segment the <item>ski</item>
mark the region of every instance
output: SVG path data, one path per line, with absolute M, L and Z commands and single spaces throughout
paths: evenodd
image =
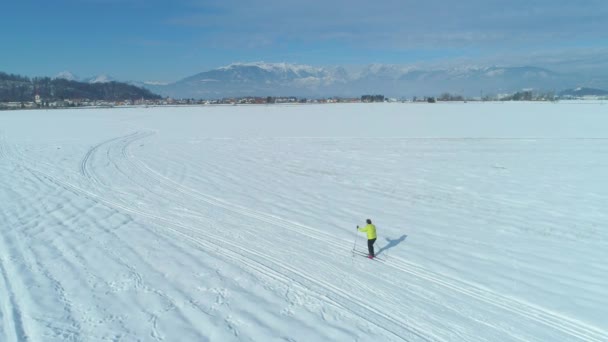
M 356 250 L 352 250 L 353 256 L 357 255 L 358 256 L 364 257 L 369 259 L 368 257 L 369 254 L 367 253 Z M 380 262 L 386 262 L 386 259 L 384 258 L 380 258 L 377 256 L 369 260 L 372 260 Z

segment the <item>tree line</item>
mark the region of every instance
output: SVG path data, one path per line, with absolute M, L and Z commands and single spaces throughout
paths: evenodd
M 361 97 L 361 102 L 384 102 L 385 98 L 385 96 L 383 95 L 364 95 L 362 96 Z
M 18 75 L 0 72 L 0 102 L 29 102 L 34 100 L 36 94 L 44 101 L 52 101 L 72 99 L 86 99 L 91 100 L 114 101 L 142 99 L 150 100 L 155 99 L 161 99 L 159 95 L 153 93 L 146 89 L 120 82 L 94 83 L 88 83 L 55 78 L 43 77 L 38 77 L 30 78 Z

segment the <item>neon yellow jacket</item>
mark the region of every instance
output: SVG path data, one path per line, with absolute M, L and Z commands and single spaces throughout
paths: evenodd
M 375 225 L 371 224 L 367 224 L 365 227 L 359 228 L 357 229 L 362 232 L 366 232 L 368 240 L 374 239 L 377 237 L 376 233 L 376 229 Z

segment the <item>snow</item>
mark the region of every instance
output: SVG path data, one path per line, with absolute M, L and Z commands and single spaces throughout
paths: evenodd
M 319 68 L 307 65 L 302 65 L 286 63 L 268 63 L 260 61 L 261 62 L 255 62 L 233 63 L 229 65 L 218 68 L 218 70 L 230 70 L 235 68 L 244 67 L 255 67 L 259 68 L 268 72 L 279 72 L 283 73 L 292 72 L 297 75 L 299 75 L 303 73 L 308 74 L 320 74 L 325 72 L 323 68 Z
M 491 77 L 500 76 L 504 75 L 506 70 L 504 69 L 491 69 L 485 73 L 485 75 Z
M 108 83 L 116 80 L 109 75 L 103 74 L 82 79 L 69 71 L 63 71 L 59 73 L 53 78 L 60 79 L 65 79 L 71 81 L 81 81 L 89 83 Z
M 86 81 L 89 83 L 95 84 L 98 83 L 107 83 L 111 82 L 115 80 L 114 78 L 105 74 L 101 74 L 90 78 Z
M 146 82 L 142 82 L 146 85 L 153 85 L 161 86 L 170 84 L 171 83 L 160 81 L 144 81 Z
M 79 80 L 78 76 L 74 75 L 72 72 L 68 71 L 63 71 L 59 73 L 53 78 L 60 79 L 65 79 L 71 81 L 77 81 Z
M 601 103 L 506 103 L 219 106 L 0 112 L 0 341 L 272 341 L 608 341 L 608 290 L 607 242 L 608 168 L 607 107 Z M 373 261 L 351 254 L 353 246 L 364 251 L 365 239 L 354 228 L 370 217 L 378 227 L 377 253 L 387 261 Z

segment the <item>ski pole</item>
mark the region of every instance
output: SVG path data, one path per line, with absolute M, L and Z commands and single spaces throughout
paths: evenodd
M 357 240 L 358 236 L 356 235 L 355 237 L 353 249 L 353 255 L 356 249 Z M 358 230 L 358 225 L 357 228 Z

